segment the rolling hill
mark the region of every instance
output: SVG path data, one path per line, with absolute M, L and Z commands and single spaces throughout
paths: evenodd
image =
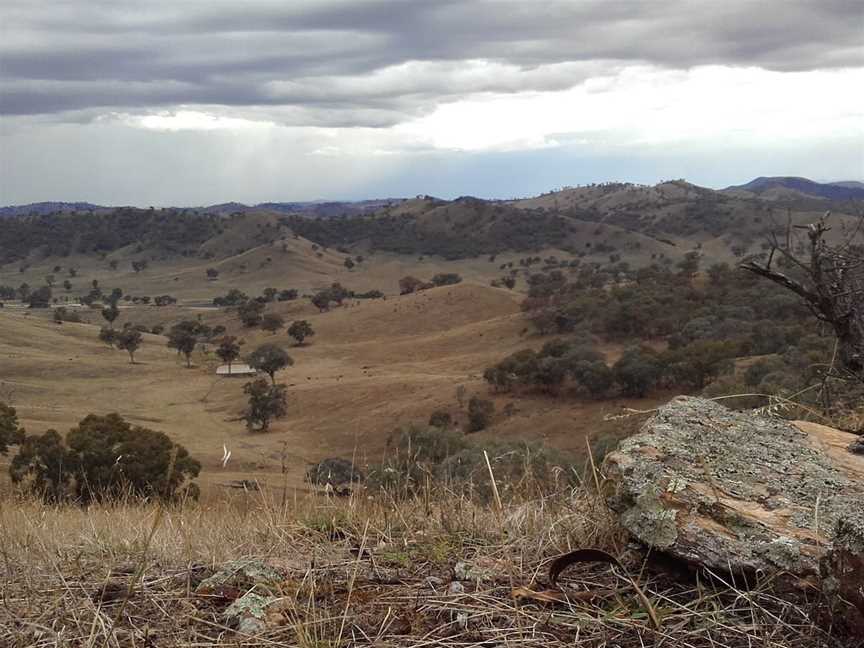
M 52 428 L 65 431 L 89 412 L 104 414 L 115 411 L 137 424 L 161 430 L 186 446 L 205 465 L 201 483 L 209 489 L 233 480 L 254 478 L 277 486 L 283 482 L 280 453 L 288 452 L 287 484 L 303 489 L 303 475 L 309 463 L 331 456 L 356 457 L 360 463 L 374 463 L 385 452 L 388 435 L 401 424 L 426 420 L 435 409 L 449 410 L 458 421 L 466 416 L 455 395 L 456 385 L 464 385 L 468 393 L 488 394 L 481 372 L 504 353 L 541 344 L 542 340 L 525 335 L 526 325 L 519 308 L 520 294 L 468 282 L 383 300 L 350 301 L 344 307 L 320 314 L 306 301 L 275 303 L 271 309 L 289 320 L 300 318 L 310 321 L 316 332 L 309 345 L 295 347 L 284 331 L 276 335 L 242 328 L 234 314 L 219 310 L 196 311 L 210 325 L 220 324 L 242 339 L 246 350 L 268 341 L 288 349 L 296 364 L 279 375 L 289 388 L 289 414 L 267 434 L 250 434 L 237 418 L 244 405 L 242 381 L 213 375 L 219 361 L 211 349 L 195 351 L 193 368 L 189 370 L 161 336 L 146 334 L 133 366 L 126 355 L 98 341 L 98 324 L 54 323 L 45 317 L 22 311 L 0 310 L 0 361 L 4 367 L 0 391 L 14 402 L 24 426 L 32 434 Z M 586 442 L 611 427 L 603 417 L 637 401 L 622 399 L 583 404 L 538 396 L 522 397 L 510 415 L 501 414 L 512 396 L 493 396 L 497 406 L 496 429 L 480 433 L 477 438 L 530 438 L 576 454 L 583 453 Z M 117 326 L 126 321 L 141 323 L 158 312 L 162 318 L 187 319 L 192 311 L 182 308 L 123 307 Z M 225 469 L 220 464 L 223 443 L 233 451 L 231 464 Z M 612 360 L 621 350 L 611 344 L 604 348 Z
M 728 187 L 725 191 L 737 194 L 744 192 L 755 195 L 768 200 L 793 199 L 797 197 L 809 197 L 836 201 L 855 200 L 864 200 L 864 183 L 852 181 L 825 183 L 819 183 L 802 177 L 780 177 L 760 177 L 742 185 Z

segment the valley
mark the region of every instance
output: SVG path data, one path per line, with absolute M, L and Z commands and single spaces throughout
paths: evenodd
M 207 496 L 245 480 L 280 489 L 309 489 L 303 478 L 309 466 L 326 458 L 350 459 L 363 468 L 380 463 L 392 450 L 387 443 L 398 429 L 426 422 L 434 411 L 448 412 L 458 429 L 468 429 L 467 401 L 473 396 L 495 403 L 490 426 L 470 436 L 475 442 L 528 441 L 553 449 L 575 465 L 583 465 L 590 447 L 606 449 L 637 423 L 613 418 L 626 408 L 649 410 L 682 387 L 659 385 L 648 393 L 559 397 L 545 389 L 494 390 L 483 373 L 507 356 L 564 338 L 586 346 L 611 367 L 636 343 L 664 352 L 671 332 L 629 331 L 625 317 L 622 332 L 563 328 L 557 334 L 538 329 L 537 314 L 524 308 L 525 298 L 547 293 L 542 283 L 557 275 L 624 295 L 638 273 L 649 269 L 710 295 L 706 269 L 728 269 L 742 258 L 761 258 L 772 227 L 797 227 L 818 218 L 811 200 L 777 206 L 777 199 L 732 196 L 675 181 L 651 187 L 610 184 L 564 190 L 507 204 L 469 199 L 442 201 L 428 197 L 365 204 L 350 215 L 250 210 L 228 214 L 190 215 L 174 211 L 6 216 L 20 237 L 5 239 L 0 284 L 10 293 L 51 283 L 53 308 L 31 309 L 17 299 L 6 299 L 0 314 L 0 398 L 15 404 L 22 426 L 31 434 L 68 430 L 86 415 L 116 412 L 135 424 L 165 432 L 202 463 L 201 483 Z M 286 349 L 295 363 L 277 375 L 287 389 L 287 413 L 265 433 L 249 432 L 242 421 L 245 378 L 217 377 L 219 337 L 200 343 L 190 357 L 192 368 L 166 342 L 168 328 L 189 319 L 238 339 L 242 357 L 266 342 Z M 234 291 L 250 299 L 274 289 L 264 308 L 285 321 L 308 320 L 316 334 L 299 347 L 282 328 L 274 334 L 241 324 L 234 307 L 216 307 L 212 301 Z M 126 354 L 99 341 L 99 329 L 105 325 L 101 310 L 117 290 L 115 329 L 137 325 L 144 333 L 133 365 Z M 78 220 L 99 232 L 101 250 L 92 250 L 85 239 L 52 238 L 39 226 L 46 219 L 64 229 Z M 375 290 L 379 298 L 348 297 L 342 304 L 319 310 L 309 299 L 335 283 L 357 296 Z M 400 295 L 399 279 L 458 275 L 459 282 Z M 166 235 L 130 240 L 119 224 L 135 217 L 153 221 Z M 855 228 L 855 215 L 834 214 L 833 241 Z M 741 370 L 772 356 L 753 351 L 736 359 Z M 673 273 L 687 262 L 703 270 L 676 280 Z M 62 324 L 51 319 L 58 307 L 70 315 Z M 277 292 L 296 290 L 296 298 L 279 302 Z M 169 295 L 174 303 L 153 305 L 158 295 Z

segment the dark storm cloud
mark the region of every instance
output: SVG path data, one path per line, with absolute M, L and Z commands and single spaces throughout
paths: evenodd
M 607 0 L 554 2 L 368 0 L 271 2 L 248 0 L 243 2 L 111 1 L 28 2 L 7 0 L 0 13 L 0 113 L 30 115 L 99 109 L 138 112 L 185 105 L 259 108 L 276 120 L 292 124 L 386 126 L 429 110 L 440 102 L 478 92 L 510 92 L 563 89 L 628 64 L 650 64 L 677 69 L 706 64 L 746 65 L 788 71 L 861 65 L 864 60 L 862 3 L 824 0 L 628 2 Z M 488 68 L 467 63 L 478 60 L 492 62 Z

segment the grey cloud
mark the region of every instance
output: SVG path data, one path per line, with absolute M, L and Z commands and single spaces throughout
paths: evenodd
M 564 89 L 625 64 L 649 64 L 680 69 L 704 64 L 753 65 L 782 71 L 863 65 L 864 11 L 860 2 L 823 0 L 626 2 L 591 0 L 586 2 L 355 0 L 351 1 L 305 0 L 292 3 L 252 0 L 227 6 L 211 2 L 99 2 L 76 0 L 65 3 L 7 0 L 0 12 L 4 38 L 0 39 L 0 114 L 33 115 L 95 109 L 142 111 L 204 105 L 256 109 L 293 125 L 387 126 L 427 111 L 439 103 L 475 93 Z M 496 62 L 487 76 L 463 73 L 470 59 Z

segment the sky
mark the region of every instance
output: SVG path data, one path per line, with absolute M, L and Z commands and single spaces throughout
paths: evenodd
M 0 5 L 0 205 L 52 200 L 147 206 L 417 196 L 506 198 L 533 195 L 565 186 L 608 181 L 652 183 L 677 177 L 717 189 L 764 175 L 799 175 L 821 181 L 864 180 L 864 3 L 859 0 L 236 0 L 4 0 Z

